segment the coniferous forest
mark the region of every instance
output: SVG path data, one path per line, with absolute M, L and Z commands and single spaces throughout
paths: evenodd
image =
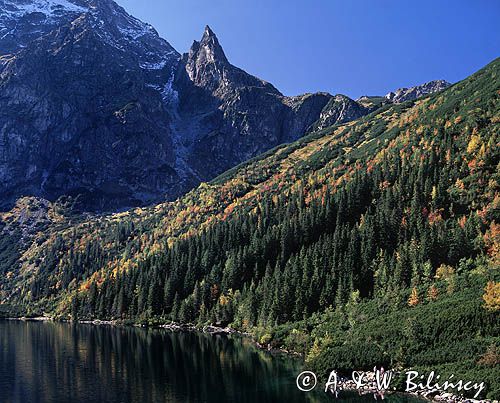
M 474 75 L 437 94 L 396 105 L 387 105 L 358 120 L 318 131 L 290 144 L 282 145 L 203 184 L 176 201 L 109 215 L 79 215 L 77 199 L 65 198 L 46 205 L 36 198 L 21 198 L 11 212 L 2 214 L 0 248 L 0 314 L 49 315 L 73 320 L 102 319 L 144 324 L 176 323 L 227 326 L 249 333 L 262 345 L 301 353 L 311 367 L 325 374 L 332 369 L 371 369 L 375 364 L 393 368 L 426 368 L 487 381 L 487 397 L 494 398 L 500 395 L 500 183 L 500 62 L 499 58 Z

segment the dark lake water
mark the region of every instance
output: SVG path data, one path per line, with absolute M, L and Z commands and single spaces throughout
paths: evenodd
M 302 363 L 284 355 L 273 355 L 255 348 L 248 340 L 239 337 L 216 336 L 194 333 L 174 333 L 164 330 L 30 322 L 0 321 L 0 403 L 81 403 L 98 402 L 102 403 L 205 402 L 213 403 L 236 402 L 276 403 L 311 402 L 370 402 L 375 400 L 371 396 L 343 395 L 341 399 L 336 399 L 319 391 L 306 393 L 298 390 L 294 379 L 302 370 Z M 389 397 L 388 402 L 417 402 L 404 397 Z

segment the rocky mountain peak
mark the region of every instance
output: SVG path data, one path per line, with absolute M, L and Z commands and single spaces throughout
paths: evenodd
M 184 55 L 185 69 L 190 81 L 196 86 L 220 99 L 227 98 L 228 94 L 233 94 L 236 89 L 252 87 L 257 87 L 262 88 L 269 92 L 278 95 L 282 95 L 274 86 L 258 78 L 247 73 L 229 62 L 221 45 L 216 35 L 207 24 L 200 42 L 195 40 L 188 54 Z
M 324 107 L 321 112 L 318 120 L 312 125 L 308 129 L 309 132 L 320 130 L 338 123 L 343 123 L 357 119 L 369 113 L 369 110 L 362 105 L 348 97 L 342 94 L 337 94 L 337 95 L 329 97 L 329 101 Z
M 218 42 L 217 36 L 216 35 L 210 27 L 209 25 L 206 25 L 204 31 L 204 33 L 202 38 L 202 42 L 212 39 Z
M 203 36 L 200 43 L 200 47 L 201 55 L 206 58 L 207 62 L 223 64 L 229 63 L 224 51 L 222 47 L 219 42 L 218 38 L 208 25 L 205 28 Z
M 186 70 L 190 79 L 197 85 L 205 87 L 211 90 L 215 90 L 220 84 L 224 77 L 225 70 L 231 70 L 231 66 L 217 37 L 208 25 L 205 28 L 201 41 L 194 41 L 187 57 Z
M 154 65 L 165 64 L 165 58 L 172 62 L 179 59 L 180 55 L 165 40 L 161 38 L 152 26 L 141 21 L 130 15 L 120 6 L 112 0 L 0 0 L 0 55 L 14 53 L 25 48 L 48 33 L 65 28 L 71 30 L 80 29 L 99 37 L 102 42 L 118 50 L 130 53 L 131 49 L 136 56 L 143 59 L 142 63 L 146 65 Z
M 388 93 L 384 97 L 394 103 L 399 103 L 404 102 L 409 100 L 413 100 L 423 96 L 438 92 L 450 86 L 452 84 L 444 80 L 435 80 L 416 86 L 408 88 L 400 88 L 395 91 Z

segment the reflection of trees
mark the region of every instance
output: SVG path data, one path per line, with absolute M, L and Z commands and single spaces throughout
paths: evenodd
M 232 400 L 249 401 L 259 395 L 261 401 L 280 401 L 279 395 L 297 394 L 294 388 L 295 365 L 288 360 L 274 358 L 255 348 L 244 339 L 237 337 L 213 336 L 194 333 L 175 333 L 154 329 L 114 328 L 86 325 L 72 326 L 67 324 L 2 322 L 0 326 L 0 359 L 15 371 L 15 380 L 11 380 L 4 390 L 7 403 L 15 396 L 23 395 L 25 401 L 42 401 L 41 390 L 45 397 L 44 401 L 90 402 L 95 401 L 157 402 L 222 401 L 222 396 Z
M 300 372 L 299 363 L 285 356 L 273 356 L 254 347 L 249 340 L 235 336 L 227 337 L 193 333 L 173 333 L 160 329 L 115 328 L 86 325 L 75 326 L 55 323 L 11 322 L 0 322 L 0 403 L 27 402 L 39 403 L 54 402 L 111 402 L 143 403 L 156 402 L 283 402 L 310 402 L 331 401 L 331 397 L 319 393 L 307 394 L 297 391 L 294 377 Z M 372 396 L 361 398 L 355 397 L 341 401 L 362 402 L 371 401 Z M 393 398 L 388 401 L 408 401 Z

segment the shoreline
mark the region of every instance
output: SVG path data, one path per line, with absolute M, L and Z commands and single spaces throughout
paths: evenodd
M 36 317 L 23 317 L 25 316 L 16 318 L 10 317 L 0 318 L 0 320 L 13 321 L 33 322 L 45 322 L 54 321 L 52 318 L 44 316 Z
M 47 316 L 37 316 L 39 317 L 0 318 L 0 320 L 30 322 L 48 322 L 71 323 L 98 326 L 127 327 L 134 327 L 152 329 L 163 329 L 174 332 L 198 332 L 214 336 L 219 335 L 235 335 L 248 338 L 259 349 L 274 354 L 284 354 L 303 359 L 303 355 L 296 352 L 278 348 L 272 348 L 269 343 L 266 347 L 255 340 L 250 333 L 241 331 L 228 327 L 222 327 L 210 325 L 206 325 L 201 327 L 193 324 L 183 324 L 172 322 L 155 325 L 149 325 L 138 323 L 126 323 L 121 320 L 80 320 L 76 321 L 61 319 L 57 319 Z M 425 402 L 478 403 L 498 403 L 498 400 L 476 399 L 459 396 L 439 390 L 430 390 L 414 392 L 388 391 L 387 395 L 395 394 L 411 396 L 418 398 Z M 341 377 L 343 386 L 345 391 L 353 392 L 357 392 L 361 395 L 380 395 L 379 391 L 372 388 L 368 388 L 361 391 L 356 388 L 354 381 L 345 377 Z M 361 371 L 367 374 L 367 379 L 373 381 L 375 378 L 375 373 L 371 371 Z M 334 393 L 331 389 L 330 392 L 333 397 Z

